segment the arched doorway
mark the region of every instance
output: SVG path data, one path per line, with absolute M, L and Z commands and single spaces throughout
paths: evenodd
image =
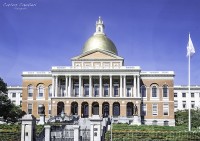
M 92 115 L 99 115 L 99 103 L 97 102 L 93 102 L 92 107 Z
M 78 113 L 78 103 L 76 102 L 72 102 L 71 105 L 71 114 L 73 115 L 77 115 Z
M 116 117 L 120 115 L 120 104 L 118 102 L 114 102 L 113 105 L 113 116 L 117 116 Z
M 128 116 L 132 116 L 133 114 L 133 103 L 132 102 L 128 102 L 126 108 L 126 112 L 127 110 L 126 115 Z
M 87 102 L 83 102 L 81 105 L 81 117 L 84 118 L 88 118 L 89 116 L 89 107 Z
M 108 117 L 109 115 L 109 103 L 108 102 L 104 102 L 102 106 L 103 117 Z
M 57 115 L 60 115 L 63 110 L 64 112 L 64 102 L 58 102 L 57 105 Z

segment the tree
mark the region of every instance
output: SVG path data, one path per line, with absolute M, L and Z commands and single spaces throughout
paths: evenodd
M 175 113 L 175 120 L 176 126 L 183 126 L 187 127 L 188 125 L 188 110 L 180 110 L 176 112 Z M 196 128 L 200 127 L 200 121 L 199 123 L 200 119 L 200 108 L 195 108 L 197 109 L 191 109 L 191 124 L 192 128 Z
M 0 76 L 0 94 L 3 93 L 7 93 L 7 85 Z
M 8 122 L 17 122 L 19 118 L 20 118 L 26 113 L 22 111 L 19 106 L 14 105 L 8 97 L 6 93 L 7 93 L 7 84 L 3 81 L 4 80 L 0 78 L 0 117 L 4 117 L 2 118 Z

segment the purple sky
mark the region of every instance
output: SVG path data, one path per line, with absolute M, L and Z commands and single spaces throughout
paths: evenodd
M 52 66 L 60 66 L 64 65 L 71 66 L 71 58 L 81 54 L 82 48 L 85 42 L 95 31 L 95 23 L 100 15 L 105 23 L 105 33 L 115 44 L 118 50 L 118 55 L 125 58 L 125 65 L 134 66 L 141 66 L 143 71 L 174 71 L 176 75 L 175 78 L 175 85 L 187 85 L 188 81 L 188 59 L 186 56 L 186 48 L 188 40 L 188 33 L 190 32 L 191 36 L 196 52 L 191 60 L 191 85 L 200 85 L 200 24 L 200 0 L 111 0 L 46 0 L 0 0 L 0 75 L 8 85 L 21 85 L 22 81 L 22 71 L 49 71 Z

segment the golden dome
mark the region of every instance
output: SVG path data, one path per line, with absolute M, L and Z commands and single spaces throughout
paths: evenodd
M 92 36 L 88 39 L 84 45 L 83 49 L 83 53 L 85 53 L 89 51 L 97 49 L 109 52 L 110 53 L 117 55 L 118 54 L 117 51 L 116 47 L 112 41 L 105 35 L 103 31 L 104 27 L 103 20 L 102 22 L 101 17 L 99 17 L 99 21 L 96 22 L 96 31 L 93 36 Z

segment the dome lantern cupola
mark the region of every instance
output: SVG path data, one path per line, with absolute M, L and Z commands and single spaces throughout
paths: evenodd
M 88 39 L 84 45 L 83 50 L 82 54 L 83 53 L 84 53 L 94 50 L 100 50 L 105 51 L 111 53 L 115 55 L 118 55 L 116 47 L 112 41 L 105 35 L 104 30 L 105 27 L 101 18 L 100 16 L 97 22 L 96 20 L 96 32 Z

